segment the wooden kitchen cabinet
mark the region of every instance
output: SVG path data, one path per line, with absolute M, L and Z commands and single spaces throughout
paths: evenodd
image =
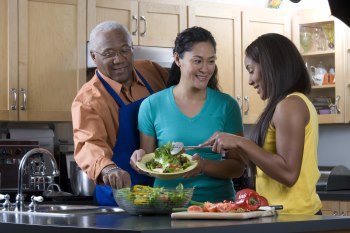
M 9 74 L 7 77 L 1 76 L 2 83 L 8 83 L 7 88 L 2 87 L 6 102 L 1 102 L 1 109 L 0 120 L 9 121 L 71 121 L 71 114 L 70 110 L 71 104 L 78 90 L 84 81 L 86 72 L 86 0 L 78 0 L 55 1 L 47 0 L 30 0 L 2 1 L 1 11 L 12 11 L 7 16 L 5 21 L 1 20 L 1 26 L 9 29 L 8 34 L 9 40 L 5 42 L 5 50 L 9 51 L 8 57 L 3 59 L 8 67 Z
M 18 67 L 18 49 L 17 12 L 17 1 L 9 0 L 0 0 L 0 61 L 0 84 L 0 120 L 6 120 L 17 119 L 18 115 L 18 111 L 14 109 L 17 104 L 16 97 L 17 99 Z
M 328 201 L 322 201 L 322 206 L 323 204 L 322 210 L 322 214 L 325 215 L 344 216 L 350 216 L 350 202 L 342 201 L 330 200 L 326 200 Z
M 313 9 L 309 10 L 299 10 L 293 18 L 293 40 L 302 54 L 309 71 L 311 79 L 313 80 L 313 85 L 311 93 L 309 97 L 315 106 L 319 114 L 319 123 L 345 123 L 345 112 L 348 111 L 345 103 L 347 102 L 344 91 L 344 87 L 346 83 L 346 72 L 347 67 L 345 62 L 346 54 L 345 44 L 346 38 L 346 30 L 347 26 L 337 19 L 331 16 L 329 10 L 325 9 Z M 319 68 L 324 67 L 328 74 L 335 70 L 335 82 L 331 82 L 327 83 L 330 79 L 323 79 L 323 75 L 318 75 L 323 70 Z M 316 80 L 322 80 L 319 82 Z
M 291 17 L 287 11 L 272 9 L 244 9 L 242 13 L 242 55 L 243 53 L 242 61 L 244 58 L 244 54 L 246 47 L 258 37 L 263 34 L 268 33 L 279 33 L 291 39 Z M 262 101 L 254 88 L 248 84 L 249 78 L 249 74 L 244 66 L 244 62 L 242 62 L 242 79 L 236 79 L 236 97 L 242 107 L 242 115 L 244 124 L 254 124 L 257 120 L 266 105 L 264 101 Z
M 218 76 L 219 84 L 223 92 L 227 93 L 234 97 L 235 95 L 235 79 L 241 79 L 241 68 L 242 64 L 241 53 L 241 11 L 236 9 L 232 5 L 195 3 L 188 6 L 188 12 L 189 16 L 188 21 L 188 27 L 199 26 L 208 29 L 213 35 L 217 43 L 217 59 L 216 63 L 218 67 Z
M 346 30 L 346 35 L 347 41 L 346 39 L 345 54 L 345 78 L 346 76 L 345 87 L 345 123 L 350 123 L 350 27 L 348 27 L 344 30 Z
M 132 34 L 134 45 L 165 47 L 174 47 L 174 41 L 178 33 L 185 29 L 187 26 L 187 20 L 186 5 L 182 4 L 174 4 L 162 3 L 165 1 L 152 1 L 114 0 L 88 0 L 88 13 L 87 17 L 88 21 L 87 29 L 87 36 L 88 38 L 92 29 L 99 23 L 106 20 L 115 20 L 126 26 Z

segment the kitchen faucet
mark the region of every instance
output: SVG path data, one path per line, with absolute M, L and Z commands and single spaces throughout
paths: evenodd
M 18 173 L 18 193 L 16 197 L 16 211 L 22 211 L 23 209 L 24 204 L 23 189 L 23 177 L 26 163 L 27 163 L 28 158 L 32 156 L 32 155 L 39 154 L 46 155 L 49 159 L 51 162 L 53 170 L 52 173 L 53 176 L 58 176 L 59 172 L 56 161 L 54 157 L 48 150 L 41 148 L 34 148 L 27 152 L 20 161 Z

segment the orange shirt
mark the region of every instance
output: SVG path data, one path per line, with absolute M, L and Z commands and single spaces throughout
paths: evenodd
M 95 74 L 93 78 L 82 86 L 74 100 L 71 108 L 75 150 L 74 155 L 77 164 L 86 172 L 88 176 L 96 182 L 101 184 L 101 181 L 97 179 L 102 169 L 108 165 L 114 164 L 111 159 L 113 155 L 113 149 L 118 137 L 119 119 L 119 106 L 108 92 Z M 150 61 L 143 60 L 141 61 L 135 61 L 134 65 L 151 87 L 154 92 L 160 91 L 165 88 L 168 77 L 168 72 L 157 64 Z M 134 80 L 131 86 L 130 92 L 119 83 L 105 76 L 100 72 L 102 77 L 115 91 L 126 104 L 136 101 L 149 95 L 151 95 L 142 81 L 138 76 L 134 70 L 132 75 Z

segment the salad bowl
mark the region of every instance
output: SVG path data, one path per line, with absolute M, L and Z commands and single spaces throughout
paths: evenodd
M 136 166 L 142 171 L 147 173 L 151 176 L 157 178 L 165 180 L 174 179 L 181 177 L 186 173 L 192 170 L 197 166 L 198 162 L 193 160 L 192 161 L 192 156 L 187 154 L 183 154 L 180 156 L 183 156 L 187 158 L 190 162 L 190 166 L 187 167 L 179 171 L 173 172 L 165 172 L 161 169 L 151 169 L 146 166 L 147 162 L 148 162 L 155 158 L 155 153 L 149 153 L 151 154 L 146 154 L 142 159 L 141 161 L 136 162 Z M 163 163 L 166 163 L 165 159 Z

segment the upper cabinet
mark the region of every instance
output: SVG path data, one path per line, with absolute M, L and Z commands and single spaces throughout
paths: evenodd
M 18 117 L 18 112 L 17 108 L 18 104 L 17 98 L 18 98 L 18 55 L 17 16 L 17 2 L 12 0 L 0 0 L 0 31 L 1 29 L 0 38 L 0 71 L 1 69 L 0 76 L 0 120 L 16 120 Z
M 347 27 L 346 30 L 346 38 L 345 55 L 345 66 L 344 64 L 346 71 L 345 69 L 346 78 L 345 85 L 346 83 L 345 92 L 345 104 L 346 108 L 345 117 L 345 123 L 350 123 L 350 27 Z
M 1 37 L 1 48 L 8 57 L 3 59 L 6 72 L 2 72 L 1 81 L 9 85 L 2 85 L 1 100 L 1 109 L 0 120 L 19 121 L 71 121 L 70 106 L 86 74 L 86 56 L 85 52 L 86 36 L 86 0 L 55 1 L 49 0 L 31 0 L 5 1 L 1 0 L 1 15 L 1 26 L 5 29 L 7 38 Z
M 88 0 L 88 24 L 87 37 L 92 29 L 99 23 L 106 20 L 117 20 L 128 28 L 133 37 L 134 45 L 165 47 L 173 47 L 176 35 L 187 27 L 187 18 L 186 7 L 185 5 L 161 3 L 156 2 L 125 0 Z
M 241 11 L 233 9 L 232 5 L 212 4 L 196 4 L 191 4 L 188 8 L 188 27 L 196 26 L 200 26 L 209 30 L 213 35 L 217 43 L 217 56 L 218 76 L 219 84 L 223 92 L 227 93 L 235 97 L 235 79 L 241 79 L 241 61 L 242 63 L 241 54 Z
M 248 9 L 242 11 L 242 61 L 243 61 L 246 47 L 258 37 L 263 34 L 268 33 L 279 33 L 291 39 L 291 17 L 286 11 L 271 9 Z M 240 104 L 242 109 L 243 122 L 246 124 L 254 124 L 265 107 L 265 102 L 261 100 L 261 99 L 254 88 L 248 84 L 249 79 L 249 75 L 244 66 L 244 61 L 242 63 L 242 72 L 243 74 L 241 79 L 237 78 L 236 80 L 236 97 Z
M 347 52 L 345 47 L 347 26 L 337 19 L 331 16 L 329 11 L 320 9 L 315 10 L 306 10 L 298 11 L 293 18 L 293 40 L 299 49 L 305 61 L 305 65 L 307 66 L 313 86 L 309 97 L 318 111 L 320 123 L 345 123 L 346 100 L 344 91 L 344 87 L 347 79 L 345 74 L 347 73 L 346 56 Z

